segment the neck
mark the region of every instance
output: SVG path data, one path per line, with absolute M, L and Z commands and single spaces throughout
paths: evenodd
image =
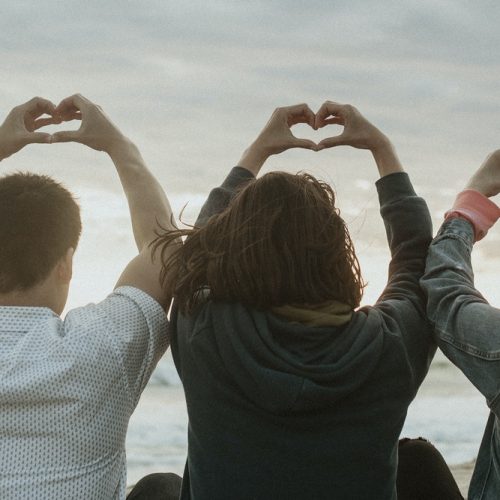
M 35 307 L 46 307 L 52 310 L 57 314 L 61 314 L 64 304 L 61 308 L 61 301 L 48 284 L 45 282 L 41 284 L 26 290 L 16 290 L 6 293 L 0 293 L 0 306 Z

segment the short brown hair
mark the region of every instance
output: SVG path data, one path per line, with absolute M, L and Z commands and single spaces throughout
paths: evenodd
M 79 208 L 71 193 L 61 185 L 48 176 L 29 173 L 18 173 L 0 178 L 0 293 L 7 293 L 14 290 L 26 290 L 43 281 L 49 274 L 59 259 L 63 257 L 69 248 L 76 248 L 81 231 L 81 224 Z
M 181 312 L 191 312 L 196 304 L 199 292 L 206 289 L 209 299 L 239 302 L 260 309 L 266 309 L 287 304 L 316 304 L 334 299 L 349 304 L 354 308 L 359 305 L 364 287 L 359 265 L 347 227 L 335 205 L 335 193 L 329 185 L 304 172 L 294 175 L 283 172 L 272 172 L 248 183 L 234 198 L 226 209 L 210 218 L 205 226 L 188 229 L 163 231 L 153 244 L 155 251 L 160 250 L 163 263 L 162 284 L 175 299 Z M 165 261 L 165 248 L 180 236 L 188 236 L 183 245 Z

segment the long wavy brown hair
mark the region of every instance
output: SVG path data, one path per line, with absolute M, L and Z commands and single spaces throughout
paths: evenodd
M 347 227 L 335 205 L 335 194 L 330 186 L 309 174 L 301 173 L 294 175 L 283 172 L 272 172 L 246 184 L 223 211 L 211 217 L 204 226 L 173 230 L 161 230 L 153 244 L 154 252 L 160 252 L 163 266 L 161 278 L 164 287 L 175 300 L 181 312 L 190 314 L 198 303 L 201 295 L 211 300 L 238 302 L 263 310 L 287 304 L 319 304 L 333 299 L 346 303 L 354 308 L 359 306 L 364 286 L 359 265 Z M 181 237 L 187 237 L 182 245 L 167 258 L 166 248 Z

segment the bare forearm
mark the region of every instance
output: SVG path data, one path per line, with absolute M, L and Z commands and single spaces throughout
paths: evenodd
M 372 148 L 371 151 L 377 166 L 381 178 L 382 177 L 394 173 L 404 171 L 403 167 L 392 144 L 389 140 L 384 138 L 377 146 Z
M 9 156 L 9 155 L 6 150 L 6 141 L 5 136 L 7 135 L 5 131 L 3 126 L 0 126 L 0 162 Z
M 247 169 L 256 177 L 265 162 L 271 155 L 278 154 L 291 148 L 300 148 L 316 150 L 316 145 L 312 140 L 296 138 L 291 132 L 290 127 L 298 123 L 308 123 L 311 127 L 315 128 L 314 121 L 314 114 L 306 104 L 297 105 L 278 108 L 274 111 L 270 119 L 264 128 L 250 146 L 246 149 L 237 165 Z
M 115 165 L 128 201 L 134 236 L 139 252 L 155 238 L 155 231 L 159 224 L 165 228 L 173 228 L 172 210 L 162 187 L 148 169 L 137 147 L 127 139 L 124 139 L 120 145 L 110 152 L 110 156 Z
M 244 152 L 238 163 L 238 166 L 242 167 L 249 171 L 256 177 L 269 156 L 258 143 L 259 142 L 255 142 L 247 148 Z

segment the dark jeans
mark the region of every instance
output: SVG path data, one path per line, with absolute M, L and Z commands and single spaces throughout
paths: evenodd
M 413 439 L 404 438 L 399 441 L 399 458 L 397 478 L 397 486 L 398 500 L 464 500 L 458 486 L 450 470 L 440 452 L 429 442 L 422 438 Z
M 402 439 L 399 444 L 399 461 L 397 479 L 397 486 L 398 500 L 463 500 L 461 493 L 444 459 L 437 449 L 431 443 L 421 438 L 416 439 Z M 146 476 L 139 481 L 128 496 L 126 500 L 178 500 L 180 493 L 182 480 L 178 475 L 171 473 L 157 473 Z
M 181 489 L 182 478 L 176 474 L 172 473 L 155 473 L 146 476 L 139 481 L 132 490 L 127 497 L 127 500 L 178 500 L 180 495 Z

